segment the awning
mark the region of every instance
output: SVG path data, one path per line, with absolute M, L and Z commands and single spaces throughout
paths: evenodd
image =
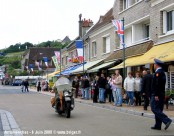
M 53 77 L 54 75 L 60 72 L 60 70 L 58 70 L 54 72 L 49 74 L 48 75 L 49 78 Z
M 98 72 L 100 69 L 105 68 L 115 63 L 115 61 L 110 62 L 104 63 L 98 66 L 93 68 L 93 69 L 88 70 L 87 73 L 89 73 Z
M 69 67 L 62 71 L 61 72 L 62 75 L 70 75 L 71 72 L 76 69 L 82 66 L 84 64 L 82 63 L 80 64 L 74 65 Z M 59 73 L 54 76 L 60 76 L 60 71 Z M 85 61 L 85 63 L 86 63 L 86 62 Z
M 174 41 L 172 42 L 171 42 L 155 46 L 152 48 L 147 52 L 143 55 L 130 58 L 126 59 L 125 62 L 125 67 L 133 66 L 137 66 L 141 65 L 150 64 L 154 63 L 154 58 L 159 59 L 164 62 L 167 62 L 174 61 Z M 123 68 L 123 63 L 120 64 L 110 69 L 111 70 Z
M 85 65 L 84 63 L 84 70 L 85 72 L 89 69 L 96 65 L 102 61 L 104 60 L 102 59 L 94 61 L 91 62 L 87 62 Z M 78 73 L 82 73 L 83 71 L 83 64 L 82 66 L 71 72 L 74 74 Z
M 138 60 L 133 62 L 128 66 L 134 66 L 141 65 L 150 64 L 154 63 L 154 58 L 159 59 L 164 62 L 167 62 L 174 61 L 174 41 L 172 42 L 171 42 L 155 46 L 152 48 L 147 52 L 143 55 L 137 59 Z
M 127 67 L 131 65 L 131 64 L 135 62 L 142 56 L 144 55 L 142 55 L 140 56 L 132 57 L 125 60 L 125 67 Z M 109 69 L 109 70 L 113 70 L 120 69 L 124 67 L 123 64 L 124 66 L 123 62 L 121 63 L 120 64 Z

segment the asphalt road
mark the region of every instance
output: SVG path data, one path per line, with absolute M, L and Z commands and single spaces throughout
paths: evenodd
M 34 132 L 38 136 L 58 136 L 65 135 L 64 133 L 71 133 L 66 135 L 71 135 L 73 133 L 77 133 L 73 135 L 88 136 L 157 136 L 161 135 L 163 136 L 170 135 L 174 135 L 174 124 L 166 131 L 164 130 L 160 131 L 156 131 L 149 129 L 154 123 L 153 119 L 130 115 L 108 110 L 90 106 L 83 104 L 77 103 L 75 108 L 70 119 L 68 119 L 64 116 L 60 116 L 56 114 L 50 104 L 50 96 L 48 96 L 32 92 L 26 93 L 22 93 L 19 87 L 13 87 L 5 86 L 7 87 L 0 86 L 0 109 L 6 110 L 12 113 L 17 122 L 21 129 L 21 130 L 25 131 Z M 46 132 L 50 133 L 53 132 L 58 134 L 42 134 L 42 132 Z M 31 133 L 25 136 L 34 136 Z M 51 131 L 45 131 L 49 129 Z

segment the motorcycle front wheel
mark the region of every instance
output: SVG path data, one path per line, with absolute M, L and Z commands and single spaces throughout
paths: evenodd
M 71 109 L 70 111 L 71 107 L 71 104 L 69 103 L 67 103 L 67 105 L 65 113 L 67 118 L 70 118 L 71 114 Z

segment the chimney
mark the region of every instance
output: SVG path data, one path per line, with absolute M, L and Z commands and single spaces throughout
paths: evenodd
M 82 14 L 79 14 L 79 36 L 82 37 L 82 21 L 83 23 L 82 18 Z

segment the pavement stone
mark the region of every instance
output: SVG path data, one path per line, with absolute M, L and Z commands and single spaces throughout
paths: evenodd
M 4 110 L 0 110 L 0 136 L 24 136 L 21 134 L 15 134 L 15 131 L 20 131 L 20 129 L 13 116 L 10 112 Z

